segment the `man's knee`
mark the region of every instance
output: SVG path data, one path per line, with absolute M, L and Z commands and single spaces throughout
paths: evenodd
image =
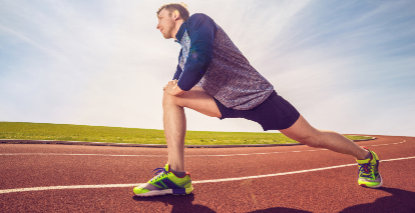
M 168 92 L 164 92 L 163 96 L 163 100 L 162 105 L 164 107 L 175 106 L 184 107 L 188 107 L 186 103 L 186 101 L 184 97 L 172 95 L 167 93 Z
M 164 92 L 163 97 L 163 101 L 162 103 L 163 107 L 173 106 L 174 105 L 178 105 L 177 102 L 177 96 L 171 95 L 166 92 Z

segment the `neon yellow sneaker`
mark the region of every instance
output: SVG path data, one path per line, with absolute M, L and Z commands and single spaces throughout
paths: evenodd
M 359 172 L 358 183 L 361 186 L 372 188 L 377 188 L 382 186 L 383 182 L 383 181 L 380 174 L 378 169 L 379 165 L 379 159 L 375 152 L 372 151 L 366 148 L 364 149 L 366 149 L 370 152 L 371 156 L 370 158 L 363 160 L 356 160 L 358 164 L 359 168 Z
M 139 196 L 143 197 L 150 196 L 167 195 L 165 194 L 183 195 L 190 194 L 193 190 L 193 185 L 192 187 L 190 175 L 188 172 L 183 178 L 178 177 L 173 173 L 170 170 L 169 164 L 166 164 L 164 168 L 158 168 L 152 171 L 155 171 L 156 176 L 146 183 L 136 187 L 133 190 L 135 196 Z

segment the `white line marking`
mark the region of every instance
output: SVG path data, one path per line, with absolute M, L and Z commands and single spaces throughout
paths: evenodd
M 387 162 L 394 161 L 403 160 L 414 159 L 415 157 L 415 156 L 413 156 L 411 157 L 398 158 L 392 159 L 380 160 L 380 162 Z
M 167 155 L 120 155 L 102 154 L 75 154 L 57 153 L 0 153 L 0 156 L 10 156 L 29 155 L 40 155 L 49 156 L 47 155 L 54 156 L 100 156 L 117 157 L 164 157 Z
M 10 189 L 4 190 L 0 190 L 0 194 L 4 194 L 16 192 L 24 192 L 37 191 L 54 190 L 73 189 L 82 189 L 101 188 L 117 188 L 128 187 L 137 186 L 134 184 L 106 184 L 102 185 L 80 185 L 60 186 L 54 186 L 42 187 L 22 188 Z
M 24 188 L 8 189 L 0 190 L 0 194 L 5 194 L 17 192 L 43 191 L 48 190 L 53 190 L 76 189 L 85 189 L 108 188 L 119 188 L 132 187 L 143 184 L 141 183 L 135 183 L 133 184 L 114 184 L 92 185 L 81 185 L 59 186 L 35 187 L 28 188 Z M 281 176 L 295 174 L 305 173 L 317 171 L 327 170 L 346 167 L 353 166 L 357 166 L 354 162 L 353 164 L 348 164 L 318 168 L 303 170 L 287 172 L 278 173 L 261 175 L 241 177 L 216 179 L 208 180 L 192 181 L 193 184 L 214 183 L 221 182 L 236 181 L 250 179 L 255 179 L 269 177 Z M 410 157 L 397 158 L 393 159 L 381 160 L 381 162 L 388 162 L 393 161 L 404 160 L 415 159 L 415 155 Z
M 46 155 L 57 156 L 95 156 L 114 157 L 166 157 L 166 155 L 123 155 L 101 154 L 77 154 L 55 153 L 0 153 L 0 156 L 8 156 L 29 155 L 43 155 L 48 156 Z M 282 152 L 275 152 L 261 153 L 233 154 L 201 155 L 185 155 L 185 157 L 228 157 L 239 156 L 260 155 L 272 154 L 293 153 L 309 152 L 322 151 L 326 151 L 329 149 L 315 149 L 311 150 L 292 151 Z M 406 142 L 406 140 L 405 140 L 398 143 L 382 144 L 368 145 L 366 147 L 374 146 L 379 146 L 392 145 L 401 144 Z
M 309 172 L 325 170 L 333 169 L 338 168 L 351 166 L 355 166 L 356 164 L 352 163 L 354 164 L 348 164 L 335 166 L 318 168 L 313 169 L 303 170 L 288 172 L 279 173 L 271 174 L 260 175 L 254 176 L 250 176 L 233 178 L 229 178 L 217 179 L 210 180 L 194 181 L 193 183 L 197 184 L 202 183 L 214 183 L 219 182 L 236 181 L 250 179 L 255 179 L 268 177 L 281 176 L 293 174 L 305 173 Z

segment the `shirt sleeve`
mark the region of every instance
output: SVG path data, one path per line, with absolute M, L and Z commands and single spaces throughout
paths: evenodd
M 188 23 L 187 30 L 188 34 L 190 38 L 190 47 L 186 62 L 183 69 L 180 74 L 176 73 L 174 77 L 178 77 L 178 86 L 183 90 L 187 91 L 197 84 L 204 75 L 212 57 L 213 47 L 214 38 L 216 30 L 216 25 L 212 19 L 207 16 L 203 14 L 194 14 L 190 19 Z

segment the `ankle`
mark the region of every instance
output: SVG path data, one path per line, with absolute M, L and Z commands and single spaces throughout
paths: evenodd
M 176 171 L 172 169 L 169 170 L 177 177 L 182 178 L 186 176 L 186 172 L 182 171 Z
M 371 158 L 371 154 L 370 151 L 369 151 L 365 149 L 364 148 L 365 153 L 361 155 L 356 159 L 361 160 L 365 160 Z

